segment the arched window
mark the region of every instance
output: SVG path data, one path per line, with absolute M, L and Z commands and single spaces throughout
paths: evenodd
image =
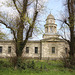
M 50 23 L 52 23 L 52 20 L 50 20 Z

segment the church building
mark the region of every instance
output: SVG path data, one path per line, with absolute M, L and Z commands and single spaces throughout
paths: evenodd
M 26 58 L 31 58 L 46 59 L 56 59 L 63 58 L 63 55 L 67 55 L 69 48 L 69 47 L 68 43 L 64 40 L 58 37 L 60 36 L 57 34 L 57 25 L 55 23 L 55 19 L 53 15 L 51 14 L 49 14 L 46 20 L 46 24 L 44 25 L 45 27 L 45 33 L 43 35 L 43 39 L 42 39 L 38 41 L 35 41 L 31 40 L 33 41 L 28 41 L 25 47 L 24 47 L 22 56 Z M 0 57 L 12 57 L 16 55 L 15 50 L 15 46 L 13 41 L 0 41 Z

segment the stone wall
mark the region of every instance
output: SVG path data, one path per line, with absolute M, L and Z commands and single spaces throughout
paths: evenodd
M 22 55 L 23 57 L 34 58 L 40 58 L 40 41 L 29 41 L 26 45 L 24 49 L 23 50 L 23 54 Z M 29 47 L 29 53 L 26 53 L 26 47 Z M 35 53 L 35 47 L 38 47 L 38 53 Z
M 14 42 L 8 41 L 0 41 L 0 47 L 2 47 L 2 53 L 0 53 L 0 57 L 11 57 L 16 56 L 15 51 L 15 47 Z M 8 47 L 11 46 L 11 53 L 8 53 Z
M 22 57 L 29 58 L 39 58 L 39 60 L 41 56 L 42 59 L 50 59 L 55 58 L 53 59 L 58 58 L 64 57 L 63 56 L 63 52 L 65 55 L 65 48 L 68 48 L 69 50 L 69 48 L 68 44 L 63 41 L 51 41 L 45 40 L 47 41 L 28 41 L 25 47 L 24 46 Z M 6 41 L 2 42 L 0 42 L 0 46 L 2 46 L 2 53 L 0 53 L 0 57 L 11 57 L 16 56 L 15 49 L 15 47 L 14 42 L 8 41 L 4 42 Z M 9 55 L 8 51 L 8 47 L 11 46 L 11 52 Z M 29 53 L 26 53 L 26 47 L 29 47 Z M 35 53 L 35 47 L 38 47 L 38 53 Z M 52 53 L 52 47 L 55 47 L 55 53 Z
M 65 42 L 57 41 L 59 42 L 53 42 L 46 41 L 42 42 L 42 59 L 56 59 L 63 58 L 63 55 L 66 55 L 65 50 L 65 48 L 68 48 L 69 50 L 69 48 L 68 44 L 65 44 Z M 52 47 L 55 47 L 55 53 L 52 53 Z

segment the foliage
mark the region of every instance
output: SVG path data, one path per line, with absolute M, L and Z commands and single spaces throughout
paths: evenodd
M 0 31 L 0 40 L 4 40 L 8 39 L 8 38 L 5 33 L 4 33 Z
M 0 23 L 6 26 L 7 29 L 8 27 L 11 31 L 14 37 L 16 52 L 15 50 L 16 54 L 16 58 L 17 58 L 14 62 L 14 64 L 16 67 L 18 63 L 18 57 L 21 57 L 23 50 L 23 49 L 25 46 L 28 40 L 28 37 L 29 39 L 32 35 L 32 33 L 34 29 L 36 20 L 37 20 L 38 15 L 41 10 L 39 9 L 41 9 L 43 5 L 42 2 L 40 4 L 40 0 L 10 0 L 12 1 L 5 3 L 8 4 L 10 3 L 11 4 L 7 7 L 11 7 L 14 11 L 15 14 L 14 15 L 12 14 L 4 13 L 3 11 L 3 14 L 0 10 Z M 32 16 L 29 10 L 29 8 L 32 8 L 33 9 L 32 14 Z M 11 18 L 10 16 L 11 14 Z M 15 62 L 16 60 L 16 64 Z
M 62 59 L 64 67 L 66 68 L 70 68 L 75 69 L 75 58 L 71 59 L 70 57 L 65 57 Z M 69 62 L 73 61 L 72 62 L 72 63 Z
M 8 62 L 10 61 L 5 59 L 0 59 L 0 69 L 5 68 L 6 68 L 12 67 L 12 64 Z
M 39 75 L 50 75 L 51 74 L 51 75 L 75 75 L 75 69 L 68 69 L 68 68 L 64 68 L 64 66 L 63 66 L 63 62 L 59 60 L 53 61 L 52 60 L 49 60 L 49 62 L 48 62 L 45 60 L 42 61 L 42 60 L 24 60 L 24 62 L 26 66 L 25 66 L 25 69 L 18 68 L 17 70 L 14 70 L 12 67 L 9 66 L 9 67 L 6 67 L 6 66 L 4 68 L 3 67 L 2 68 L 0 67 L 0 75 L 21 75 L 22 74 L 22 75 L 28 75 L 31 74 L 31 75 L 38 75 L 39 74 Z M 7 65 L 10 64 L 9 60 L 7 61 L 7 59 L 4 59 L 4 60 L 2 59 L 0 60 L 0 63 L 3 63 L 3 62 L 5 63 L 5 62 L 8 62 Z M 35 68 L 33 70 L 32 65 L 34 65 L 35 64 L 35 66 L 34 66 Z M 41 68 L 41 65 L 42 65 L 42 68 Z M 22 64 L 21 64 L 22 65 Z M 28 65 L 29 65 L 29 66 Z M 28 67 L 27 67 L 28 66 Z

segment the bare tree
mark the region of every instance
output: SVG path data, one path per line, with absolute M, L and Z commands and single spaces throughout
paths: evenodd
M 75 20 L 75 0 L 66 0 L 67 5 L 66 3 L 65 8 L 67 7 L 68 11 L 67 10 L 68 18 L 67 20 L 65 17 L 64 21 L 62 21 L 64 25 L 64 22 L 67 26 L 69 30 L 70 34 L 68 35 L 70 35 L 70 39 L 68 41 L 65 37 L 64 40 L 66 40 L 68 42 L 70 50 L 69 52 L 70 64 L 72 65 L 73 64 L 74 66 L 73 62 L 75 58 L 75 22 L 74 24 Z M 66 13 L 65 12 L 65 14 L 66 14 Z M 60 19 L 60 21 L 61 21 L 61 20 Z M 63 28 L 63 25 L 62 26 Z
M 22 55 L 23 49 L 25 46 L 28 40 L 28 38 L 32 36 L 32 34 L 34 27 L 38 14 L 38 12 L 41 10 L 37 7 L 42 7 L 42 6 L 39 2 L 38 4 L 38 0 L 21 0 L 23 1 L 19 0 L 12 0 L 12 4 L 14 4 L 14 6 L 16 9 L 19 15 L 18 18 L 16 15 L 16 18 L 14 22 L 13 21 L 9 19 L 10 21 L 10 23 L 7 19 L 7 17 L 11 16 L 8 14 L 9 15 L 5 18 L 4 14 L 3 16 L 1 12 L 0 17 L 1 15 L 0 23 L 4 25 L 8 28 L 10 29 L 14 36 L 14 39 L 16 40 L 14 40 L 16 48 L 16 55 L 17 59 L 15 60 L 17 63 L 18 57 L 19 59 Z M 34 11 L 33 14 L 33 15 L 30 19 L 28 9 L 29 8 L 32 7 Z M 23 34 L 25 33 L 25 38 L 23 38 L 24 35 Z M 16 62 L 15 66 L 17 64 Z
M 74 42 L 74 21 L 75 21 L 74 19 L 74 12 L 75 12 L 75 8 L 74 8 L 74 0 L 67 0 L 68 15 L 69 13 L 68 22 L 67 21 L 66 19 L 64 21 L 67 25 L 69 27 L 69 30 L 70 30 L 70 41 L 69 41 L 69 46 L 70 46 L 70 53 L 69 54 L 70 54 L 70 57 L 72 57 L 73 58 L 74 57 L 75 51 L 74 51 L 75 49 L 74 49 L 74 44 L 75 42 Z M 69 22 L 69 23 L 68 23 Z

